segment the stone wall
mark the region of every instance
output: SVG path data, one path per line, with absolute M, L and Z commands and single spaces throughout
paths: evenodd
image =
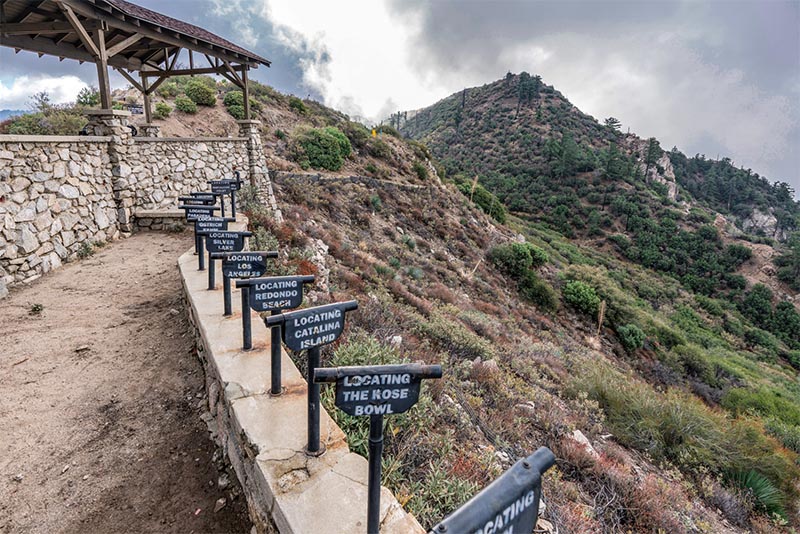
M 207 180 L 233 177 L 234 170 L 240 170 L 242 179 L 256 185 L 263 201 L 279 217 L 267 171 L 257 121 L 240 121 L 242 138 L 133 138 L 127 122 L 130 112 L 111 110 L 90 110 L 87 129 L 93 136 L 58 137 L 54 136 L 16 136 L 0 135 L 0 299 L 6 295 L 8 286 L 32 280 L 76 256 L 91 244 L 123 236 L 134 230 L 134 219 L 138 213 L 149 212 L 148 221 L 157 221 L 161 218 L 154 211 L 174 211 L 177 207 L 177 197 L 193 191 L 208 190 Z
M 248 147 L 246 138 L 221 138 L 197 139 L 162 138 L 152 137 L 148 138 L 134 138 L 134 145 L 137 156 L 129 173 L 136 178 L 135 203 L 135 210 L 174 209 L 177 205 L 177 198 L 188 193 L 207 189 L 206 181 L 232 177 L 235 170 L 240 171 L 243 177 L 248 175 Z
M 6 293 L 5 287 L 14 283 L 31 281 L 77 255 L 90 244 L 118 237 L 117 210 L 113 194 L 108 152 L 109 139 L 104 137 L 65 137 L 47 138 L 24 136 L 2 136 L 0 143 L 0 297 Z

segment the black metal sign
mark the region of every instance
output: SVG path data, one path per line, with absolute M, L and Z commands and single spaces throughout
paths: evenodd
M 217 195 L 209 193 L 193 193 L 189 196 L 182 196 L 178 197 L 179 201 L 189 204 L 193 204 L 212 205 L 216 203 Z
M 232 221 L 230 218 L 216 217 L 203 217 L 195 220 L 195 231 L 198 232 L 203 233 L 211 231 L 227 231 L 228 227 L 228 222 Z
M 428 378 L 440 378 L 443 372 L 440 365 L 405 364 L 388 365 L 359 367 L 321 368 L 316 370 L 314 380 L 318 382 L 336 382 L 336 406 L 346 413 L 353 416 L 383 415 L 404 413 L 418 402 L 421 380 Z
M 541 496 L 541 476 L 556 462 L 553 454 L 547 447 L 542 447 L 528 457 L 519 461 L 492 483 L 432 529 L 429 534 L 519 534 L 532 532 L 537 521 L 539 504 Z
M 217 231 L 204 232 L 206 248 L 209 252 L 235 252 L 243 250 L 245 244 L 243 239 L 252 235 L 252 232 Z
M 220 210 L 219 206 L 190 205 L 180 205 L 179 208 L 185 210 L 185 214 L 187 222 L 194 222 L 199 218 L 213 216 L 213 212 Z
M 319 347 L 333 342 L 340 336 L 344 328 L 345 312 L 357 309 L 357 301 L 349 301 L 310 308 L 284 314 L 285 324 L 283 331 L 283 339 L 287 346 L 293 350 L 298 351 Z
M 247 280 L 240 280 L 235 283 L 237 287 L 247 286 L 249 290 L 249 304 L 252 309 L 258 312 L 273 311 L 296 308 L 302 304 L 303 296 L 303 284 L 312 283 L 315 279 L 313 275 L 305 275 L 301 276 L 294 276 L 255 278 Z
M 219 194 L 227 194 L 238 189 L 235 185 L 231 180 L 221 180 L 217 181 L 209 181 L 212 193 Z
M 227 254 L 222 263 L 222 267 L 223 275 L 230 278 L 254 278 L 262 276 L 266 271 L 268 258 L 273 258 L 277 257 L 277 252 L 260 252 L 240 252 Z

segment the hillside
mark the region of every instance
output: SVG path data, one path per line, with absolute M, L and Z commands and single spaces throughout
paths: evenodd
M 606 195 L 609 184 L 619 187 L 622 180 L 655 184 L 654 191 L 670 200 L 706 207 L 730 217 L 740 229 L 783 241 L 799 225 L 800 203 L 794 201 L 790 185 L 781 182 L 771 183 L 750 169 L 737 169 L 727 157 L 715 162 L 699 155 L 689 158 L 675 148 L 665 152 L 655 139 L 643 140 L 630 133 L 624 135 L 619 121 L 611 117 L 601 124 L 575 107 L 561 94 L 538 77 L 523 72 L 480 87 L 465 89 L 424 109 L 399 113 L 391 117 L 391 123 L 409 137 L 425 141 L 451 173 L 481 174 L 482 182 L 502 196 L 513 210 L 534 213 L 542 208 L 542 193 L 554 194 L 551 179 L 581 180 L 590 172 L 592 178 L 602 178 L 604 183 L 580 183 L 577 192 L 581 199 L 592 193 Z
M 421 360 L 444 365 L 445 378 L 424 390 L 420 405 L 406 415 L 387 419 L 383 482 L 427 528 L 461 504 L 521 456 L 547 444 L 559 459 L 544 481 L 546 508 L 540 527 L 548 532 L 790 532 L 799 525 L 800 384 L 800 320 L 794 307 L 777 301 L 790 288 L 759 266 L 769 255 L 725 230 L 726 222 L 707 206 L 692 204 L 669 155 L 652 152 L 650 166 L 638 159 L 650 143 L 598 124 L 545 87 L 518 102 L 518 77 L 488 85 L 507 91 L 504 118 L 480 119 L 491 129 L 492 120 L 509 125 L 501 141 L 488 131 L 475 140 L 468 126 L 478 119 L 468 105 L 490 106 L 477 89 L 456 95 L 466 106 L 455 129 L 440 116 L 438 133 L 451 136 L 445 148 L 431 132 L 430 147 L 401 137 L 392 127 L 373 133 L 336 111 L 256 84 L 252 93 L 272 176 L 285 221 L 276 223 L 248 188 L 241 192 L 259 248 L 283 251 L 272 274 L 315 273 L 319 279 L 305 299 L 310 304 L 356 297 L 360 304 L 339 343 L 322 354 L 326 364 L 345 365 Z M 165 83 L 158 101 L 172 108 L 162 122 L 165 134 L 235 135 L 235 88 L 202 77 L 213 98 L 190 113 L 175 109 L 190 80 Z M 366 454 L 366 423 L 331 409 L 354 451 Z M 573 133 L 563 137 L 552 123 L 536 123 L 520 134 L 514 120 L 551 114 Z M 744 276 L 769 278 L 776 295 L 749 282 Z M 512 144 L 530 155 L 505 158 L 503 149 Z M 540 99 L 552 109 L 534 110 Z M 332 409 L 331 392 L 325 389 L 325 402 Z
M 737 276 L 765 277 L 779 294 L 790 290 L 760 267 L 765 251 L 750 254 L 738 247 L 770 247 L 737 239 L 709 207 L 690 203 L 689 192 L 670 179 L 676 168 L 667 154 L 659 154 L 650 170 L 640 164 L 641 184 L 624 175 L 648 142 L 626 135 L 619 145 L 617 188 L 626 204 L 612 198 L 593 204 L 574 191 L 597 180 L 597 169 L 563 170 L 550 182 L 574 185 L 568 224 L 558 220 L 560 200 L 569 196 L 563 188 L 543 213 L 515 205 L 497 188 L 510 213 L 486 190 L 459 176 L 446 156 L 437 164 L 423 144 L 401 138 L 389 127 L 377 136 L 333 110 L 261 87 L 254 91 L 275 187 L 286 221 L 279 225 L 251 202 L 248 207 L 260 248 L 282 247 L 284 254 L 274 273 L 317 273 L 319 281 L 308 296 L 309 304 L 356 297 L 361 305 L 340 345 L 324 354 L 325 362 L 336 365 L 412 360 L 442 363 L 447 377 L 427 391 L 419 410 L 389 422 L 384 482 L 427 527 L 461 503 L 519 457 L 544 444 L 556 451 L 559 466 L 545 482 L 546 520 L 561 532 L 653 532 L 771 532 L 797 522 L 797 455 L 800 450 L 800 409 L 796 367 L 800 363 L 791 332 L 768 333 L 771 322 L 754 323 L 758 316 L 796 319 Z M 618 135 L 571 107 L 562 106 L 565 123 L 581 125 L 585 133 L 575 136 L 580 161 L 596 157 Z M 661 219 L 663 242 L 649 245 L 685 254 L 674 261 L 692 268 L 685 273 L 646 264 L 648 231 L 631 231 L 649 213 Z M 222 104 L 228 87 L 222 86 L 216 105 L 192 115 L 174 111 L 163 128 L 232 128 Z M 356 450 L 365 454 L 365 425 L 332 409 Z M 600 234 L 590 232 L 593 206 L 600 204 Z M 340 132 L 349 141 L 349 152 L 338 161 L 333 157 L 341 147 Z M 586 216 L 586 226 L 572 225 L 574 215 Z M 591 447 L 583 448 L 575 438 L 587 437 Z M 481 173 L 480 183 L 494 189 Z

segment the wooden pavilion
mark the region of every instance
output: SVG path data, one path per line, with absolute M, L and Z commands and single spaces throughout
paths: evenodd
M 143 94 L 145 118 L 148 124 L 152 119 L 151 95 L 169 77 L 181 75 L 214 74 L 221 75 L 242 89 L 244 96 L 245 119 L 250 119 L 248 71 L 261 65 L 270 66 L 270 61 L 201 28 L 161 14 L 123 0 L 0 0 L 0 45 L 38 53 L 41 58 L 44 54 L 96 64 L 101 105 L 105 110 L 112 107 L 108 68 L 113 67 Z M 188 68 L 178 65 L 178 60 L 184 50 L 188 51 Z

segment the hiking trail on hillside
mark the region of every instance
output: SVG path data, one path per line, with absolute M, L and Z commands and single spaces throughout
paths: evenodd
M 175 259 L 193 244 L 189 234 L 144 233 L 108 245 L 86 259 L 75 262 L 13 292 L 0 307 L 0 451 L 0 532 L 45 532 L 49 533 L 118 532 L 246 533 L 251 529 L 246 505 L 234 473 L 217 471 L 222 451 L 216 450 L 200 415 L 207 409 L 202 367 L 195 355 L 194 340 L 182 300 L 182 288 Z

